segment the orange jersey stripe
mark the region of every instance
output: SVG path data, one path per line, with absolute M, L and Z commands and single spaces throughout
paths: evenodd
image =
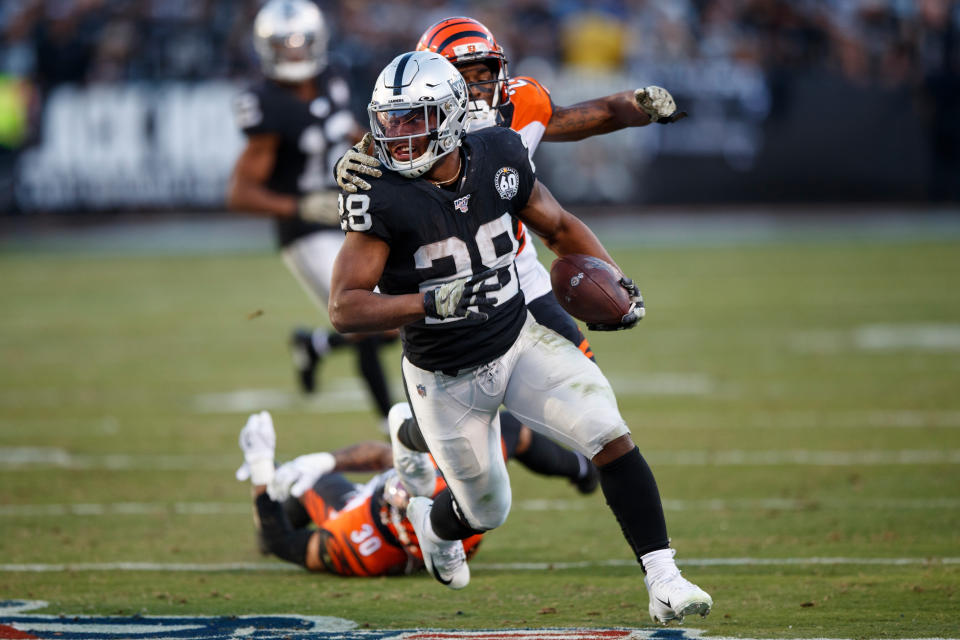
M 551 119 L 553 111 L 553 106 L 548 90 L 532 77 L 521 76 L 512 78 L 508 86 L 508 93 L 514 110 L 509 127 L 517 131 L 534 122 L 540 122 L 545 128 Z

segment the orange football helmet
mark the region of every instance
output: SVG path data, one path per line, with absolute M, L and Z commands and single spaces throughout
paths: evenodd
M 471 83 L 471 85 L 483 85 L 495 83 L 493 102 L 490 107 L 495 110 L 509 102 L 507 87 L 509 80 L 506 57 L 502 47 L 498 44 L 492 33 L 479 21 L 466 17 L 452 17 L 440 21 L 428 28 L 422 35 L 416 48 L 419 51 L 430 51 L 442 55 L 455 66 L 479 62 L 485 63 L 490 69 L 495 79 L 489 82 Z

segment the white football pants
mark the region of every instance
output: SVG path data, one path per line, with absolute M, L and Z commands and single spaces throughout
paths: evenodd
M 619 412 L 611 386 L 595 363 L 586 358 L 572 343 L 553 331 L 539 324 L 529 315 L 517 340 L 505 354 L 488 364 L 451 376 L 418 368 L 404 358 L 402 364 L 404 379 L 413 411 L 429 449 L 470 526 L 482 530 L 494 529 L 505 521 L 511 505 L 511 489 L 501 446 L 498 410 L 502 404 L 523 423 L 538 432 L 591 458 L 609 442 L 630 432 Z
M 296 240 L 282 249 L 281 254 L 288 268 L 318 307 L 325 310 L 329 300 L 334 261 L 344 241 L 344 233 L 338 229 L 331 229 L 311 233 Z

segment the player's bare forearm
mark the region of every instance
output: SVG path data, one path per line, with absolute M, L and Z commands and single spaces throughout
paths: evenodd
M 386 295 L 373 292 L 382 275 L 390 252 L 390 246 L 380 238 L 358 232 L 348 232 L 334 263 L 331 286 L 331 293 L 328 307 L 331 322 L 338 331 L 345 333 L 380 331 L 395 329 L 425 317 L 422 294 Z
M 227 197 L 227 206 L 233 210 L 265 215 L 286 217 L 296 215 L 298 203 L 297 198 L 291 195 L 274 192 L 265 186 L 275 166 L 277 151 L 279 144 L 279 136 L 272 134 L 260 134 L 249 137 L 246 146 L 236 161 L 228 186 Z
M 391 467 L 393 459 L 391 446 L 387 443 L 375 441 L 364 441 L 333 452 L 335 463 L 335 470 L 342 472 L 353 472 L 382 471 Z
M 614 261 L 589 227 L 559 204 L 546 187 L 537 181 L 527 205 L 520 215 L 521 220 L 544 241 L 545 245 L 558 256 L 573 254 L 582 254 L 594 256 L 615 265 Z
M 286 194 L 276 193 L 258 184 L 242 180 L 235 176 L 231 180 L 228 188 L 227 205 L 230 210 L 272 217 L 292 217 L 296 215 L 298 203 L 297 198 Z
M 637 107 L 632 90 L 619 93 L 583 102 L 567 107 L 555 107 L 543 137 L 544 141 L 574 141 L 619 130 L 627 127 L 644 126 L 650 123 L 650 116 Z
M 331 322 L 336 330 L 342 333 L 385 331 L 398 328 L 425 317 L 422 294 L 386 295 L 363 289 L 344 289 L 331 296 L 329 308 Z

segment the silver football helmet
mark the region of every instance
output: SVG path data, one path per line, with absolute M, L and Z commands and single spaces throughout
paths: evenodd
M 368 108 L 371 129 L 378 157 L 386 167 L 408 178 L 415 178 L 425 173 L 441 158 L 457 149 L 461 144 L 468 112 L 468 94 L 466 84 L 458 70 L 442 56 L 427 50 L 402 54 L 389 63 L 377 79 Z M 414 138 L 427 137 L 427 149 L 414 158 Z
M 254 45 L 264 74 L 272 79 L 284 82 L 301 82 L 317 75 L 325 68 L 327 61 L 328 29 L 322 14 L 316 4 L 309 0 L 270 0 L 259 10 L 254 23 Z

